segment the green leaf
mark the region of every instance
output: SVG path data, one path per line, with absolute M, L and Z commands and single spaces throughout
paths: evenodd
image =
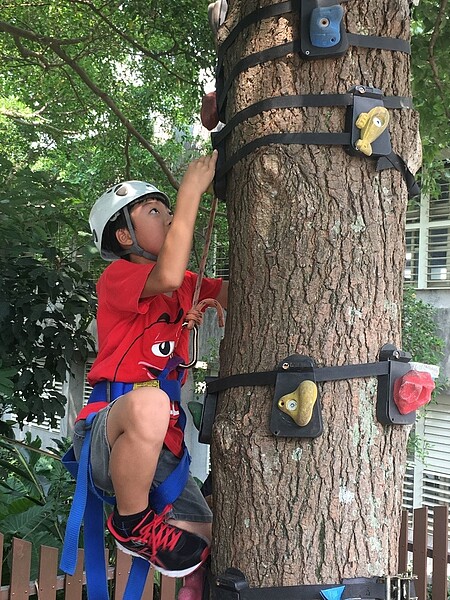
M 4 460 L 0 457 L 0 466 L 9 472 L 16 474 L 19 478 L 24 479 L 34 484 L 34 481 L 26 469 L 19 467 Z
M 199 430 L 200 430 L 202 410 L 203 410 L 203 404 L 199 402 L 195 401 L 191 401 L 189 402 L 188 403 L 188 408 L 192 416 L 194 424 L 198 431 Z
M 11 534 L 20 537 L 25 540 L 46 517 L 48 512 L 46 506 L 38 506 L 34 505 L 23 512 L 16 514 L 11 514 L 4 518 L 2 522 L 2 530 L 4 534 Z
M 28 498 L 22 497 L 14 500 L 8 503 L 7 507 L 9 515 L 18 515 L 23 513 L 27 511 L 31 508 L 36 506 L 35 502 L 34 502 Z

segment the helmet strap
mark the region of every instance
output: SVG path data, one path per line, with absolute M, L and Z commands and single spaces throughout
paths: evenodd
M 157 260 L 157 256 L 150 253 L 145 250 L 139 246 L 129 212 L 127 205 L 122 209 L 124 214 L 126 222 L 133 244 L 129 249 L 123 251 L 121 254 L 123 256 L 130 254 L 135 254 L 143 257 L 150 260 L 155 261 Z

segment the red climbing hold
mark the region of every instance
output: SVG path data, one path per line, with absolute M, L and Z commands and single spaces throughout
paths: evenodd
M 202 100 L 201 113 L 201 121 L 204 127 L 205 127 L 210 131 L 214 129 L 219 123 L 219 119 L 217 111 L 216 96 L 216 92 L 214 91 L 205 95 Z
M 435 387 L 435 384 L 429 372 L 411 370 L 394 382 L 394 400 L 400 413 L 404 415 L 409 413 L 428 403 L 431 399 L 431 394 Z

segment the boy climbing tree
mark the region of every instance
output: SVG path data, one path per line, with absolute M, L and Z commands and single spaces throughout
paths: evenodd
M 209 554 L 212 514 L 199 489 L 189 473 L 189 458 L 183 439 L 185 416 L 180 404 L 180 389 L 186 374 L 185 366 L 189 359 L 186 319 L 191 309 L 197 278 L 187 267 L 199 203 L 203 192 L 207 190 L 214 175 L 217 152 L 191 162 L 179 187 L 175 212 L 171 210 L 168 196 L 149 183 L 131 180 L 114 185 L 98 199 L 91 212 L 90 222 L 95 242 L 103 258 L 111 262 L 98 281 L 98 355 L 89 374 L 89 381 L 93 388 L 89 401 L 78 417 L 74 431 L 74 450 L 76 459 L 80 461 L 84 446 L 89 445 L 90 460 L 87 466 L 97 489 L 115 495 L 116 503 L 106 525 L 120 548 L 131 555 L 145 559 L 158 571 L 171 577 L 185 577 L 200 567 Z M 202 278 L 199 299 L 214 298 L 226 309 L 227 284 L 220 279 Z M 92 534 L 85 526 L 85 537 Z

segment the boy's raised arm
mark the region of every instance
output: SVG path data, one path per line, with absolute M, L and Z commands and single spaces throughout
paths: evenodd
M 159 253 L 157 261 L 148 278 L 141 297 L 148 297 L 163 293 L 169 293 L 179 288 L 182 283 L 189 259 L 198 209 L 202 194 L 207 190 L 214 176 L 217 157 L 217 150 L 210 155 L 204 156 L 190 163 L 180 185 L 177 196 L 177 201 L 174 216 L 163 244 Z

